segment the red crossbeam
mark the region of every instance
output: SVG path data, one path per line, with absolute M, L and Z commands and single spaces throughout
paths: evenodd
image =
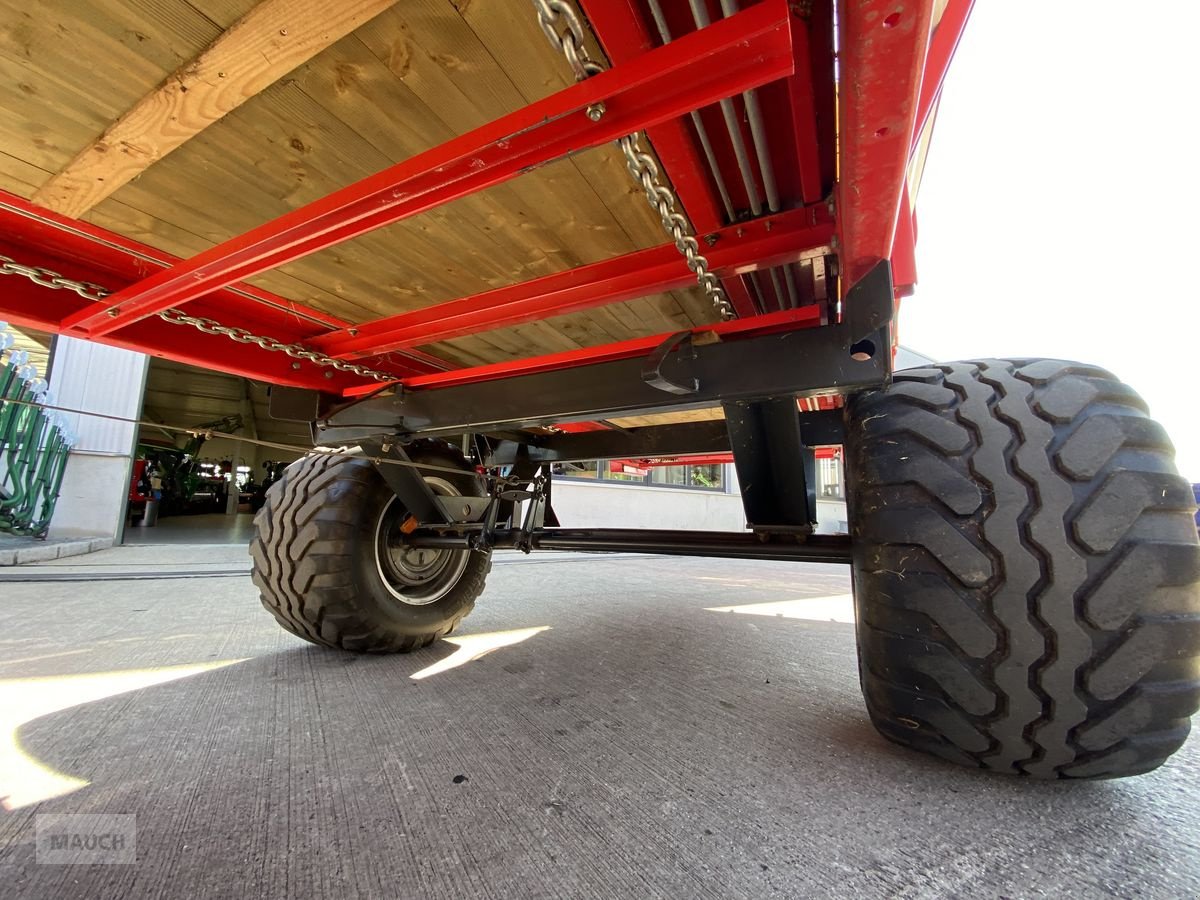
M 316 348 L 338 358 L 361 358 L 401 348 L 415 347 L 469 334 L 500 328 L 694 285 L 695 279 L 672 242 L 524 282 L 333 332 L 312 342 Z M 833 234 L 832 219 L 824 206 L 786 212 L 775 216 L 721 229 L 707 236 L 704 252 L 716 275 L 724 278 L 801 259 L 804 252 L 829 245 Z
M 789 75 L 794 67 L 787 0 L 768 0 L 741 13 L 564 90 L 223 243 L 111 297 L 108 309 L 86 310 L 63 321 L 62 328 L 94 338 L 123 327 L 163 309 L 184 304 L 218 288 L 515 177 L 520 173 L 575 152 L 597 146 L 737 93 Z M 598 122 L 591 121 L 584 111 L 601 102 L 606 110 Z
M 72 279 L 94 282 L 111 289 L 123 288 L 179 261 L 176 257 L 105 229 L 53 213 L 12 194 L 0 190 L 0 253 L 28 266 L 42 266 Z M 169 324 L 153 316 L 102 340 L 106 343 L 206 368 L 259 380 L 338 393 L 354 385 L 378 386 L 372 379 L 289 358 L 282 352 L 271 352 L 254 344 L 238 344 L 223 336 L 205 334 L 191 327 Z M 306 343 L 314 337 L 348 325 L 345 321 L 252 286 L 240 283 L 200 298 L 189 309 L 190 313 L 284 341 Z M 68 290 L 48 290 L 16 275 L 0 278 L 0 319 L 27 328 L 56 332 L 63 317 L 96 306 Z M 412 349 L 400 356 L 371 362 L 371 368 L 393 373 L 398 377 L 449 369 L 449 363 Z

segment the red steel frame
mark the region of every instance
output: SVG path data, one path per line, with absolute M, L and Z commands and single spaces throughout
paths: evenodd
M 117 290 L 102 305 L 14 278 L 0 280 L 0 315 L 28 327 L 90 338 L 242 376 L 352 396 L 375 389 L 379 383 L 161 321 L 153 314 L 186 304 L 189 313 L 310 347 L 393 374 L 408 388 L 425 389 L 650 353 L 663 335 L 535 358 L 449 371 L 451 365 L 415 348 L 441 340 L 684 287 L 693 279 L 670 244 L 356 326 L 238 281 L 497 183 L 563 156 L 644 128 L 699 233 L 707 237 L 705 251 L 742 319 L 700 329 L 727 335 L 819 326 L 816 306 L 757 316 L 740 275 L 835 249 L 841 261 L 842 294 L 880 259 L 892 259 L 900 291 L 915 282 L 913 221 L 905 176 L 919 130 L 931 115 L 973 0 L 951 0 L 931 39 L 930 2 L 842 1 L 839 9 L 840 147 L 834 148 L 832 9 L 823 3 L 801 6 L 766 0 L 659 48 L 640 0 L 581 0 L 614 68 L 183 261 L 99 228 L 55 215 L 0 191 L 0 253 Z M 758 86 L 780 157 L 796 167 L 779 178 L 788 212 L 727 225 L 685 115 Z M 842 167 L 832 206 L 822 196 L 833 182 L 835 149 Z M 584 112 L 601 101 L 606 113 L 595 123 Z
M 619 459 L 609 460 L 614 464 L 624 463 L 640 468 L 649 468 L 679 465 L 708 465 L 731 464 L 735 461 L 733 453 L 716 453 L 639 458 Z M 815 446 L 813 450 L 815 459 L 839 459 L 841 455 L 841 448 L 837 446 Z

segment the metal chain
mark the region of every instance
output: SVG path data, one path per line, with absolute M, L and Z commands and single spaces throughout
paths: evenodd
M 159 318 L 171 324 L 190 326 L 210 335 L 223 335 L 240 344 L 254 344 L 265 350 L 283 353 L 294 359 L 308 361 L 320 367 L 327 367 L 384 382 L 396 381 L 398 376 L 324 355 L 299 343 L 286 343 L 267 336 L 257 335 L 246 329 L 223 325 L 212 319 L 190 315 L 177 308 L 170 308 L 157 313 Z M 102 286 L 91 282 L 69 279 L 49 269 L 24 265 L 0 254 L 0 275 L 20 275 L 43 287 L 60 290 L 69 290 L 90 301 L 101 302 L 113 292 Z
M 700 252 L 699 244 L 687 219 L 677 208 L 677 197 L 665 182 L 654 158 L 642 150 L 635 132 L 616 141 L 625 158 L 628 171 L 641 186 L 652 209 L 657 212 L 666 231 L 670 233 L 677 249 L 685 257 L 687 265 L 723 320 L 734 318 L 735 312 L 717 278 L 711 273 L 708 261 Z M 572 4 L 566 0 L 532 0 L 542 30 L 552 45 L 565 56 L 578 82 L 605 70 L 603 65 L 591 59 L 585 47 L 585 36 L 582 23 Z M 587 115 L 595 121 L 604 115 L 603 103 L 597 103 L 588 108 Z
M 20 264 L 6 256 L 0 255 L 0 275 L 16 274 L 27 278 L 37 285 L 53 289 L 71 290 L 89 301 L 98 302 L 103 300 L 110 292 L 102 286 L 94 283 L 69 279 L 49 269 Z

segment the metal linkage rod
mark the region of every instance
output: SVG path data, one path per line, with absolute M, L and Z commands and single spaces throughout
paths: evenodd
M 768 210 L 773 213 L 780 209 L 780 199 L 772 164 L 764 121 L 756 89 L 750 89 L 743 93 L 753 143 L 755 148 L 767 201 Z M 737 0 L 721 0 L 722 14 L 727 18 L 739 12 Z
M 810 535 L 799 541 L 795 536 L 773 537 L 763 534 L 735 532 L 681 531 L 649 529 L 585 529 L 548 528 L 535 530 L 527 535 L 520 529 L 507 529 L 495 532 L 489 546 L 497 549 L 518 548 L 527 540 L 529 549 L 583 552 L 612 552 L 662 554 L 706 557 L 778 560 L 847 564 L 851 562 L 851 541 L 848 535 Z M 406 539 L 408 546 L 436 549 L 470 549 L 475 536 L 470 529 L 464 529 L 462 534 L 451 533 L 451 529 L 419 529 Z
M 698 110 L 691 110 L 690 117 L 696 132 L 711 175 L 721 198 L 728 222 L 733 222 L 736 217 L 735 212 L 729 192 L 719 168 L 709 135 Z M 659 0 L 648 0 L 651 13 L 663 44 L 669 43 L 673 39 Z
M 727 98 L 720 100 L 720 106 L 737 161 L 752 213 L 757 216 L 762 214 L 762 201 L 737 119 L 736 111 L 731 100 Z M 689 0 L 698 31 L 706 28 L 712 24 L 703 0 Z

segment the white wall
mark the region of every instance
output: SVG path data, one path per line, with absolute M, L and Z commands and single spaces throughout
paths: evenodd
M 689 529 L 695 530 L 742 531 L 746 525 L 740 495 L 708 490 L 658 487 L 617 482 L 556 480 L 553 486 L 553 506 L 563 527 L 599 527 Z
M 69 457 L 60 494 L 49 532 L 50 538 L 91 536 L 120 539 L 131 477 L 136 425 L 81 414 L 66 416 L 79 438 Z M 135 420 L 140 412 L 149 357 L 143 354 L 67 337 L 58 337 L 54 349 L 50 386 L 56 405 Z
M 846 533 L 848 529 L 847 522 L 848 518 L 845 500 L 831 500 L 818 498 L 816 504 L 817 525 L 816 533 L 823 534 Z
M 734 466 L 724 465 L 726 492 L 694 489 L 649 486 L 611 481 L 567 480 L 555 479 L 553 489 L 553 505 L 563 527 L 614 527 L 733 531 L 746 530 L 745 516 Z M 817 498 L 817 534 L 845 533 L 847 513 L 844 500 Z

